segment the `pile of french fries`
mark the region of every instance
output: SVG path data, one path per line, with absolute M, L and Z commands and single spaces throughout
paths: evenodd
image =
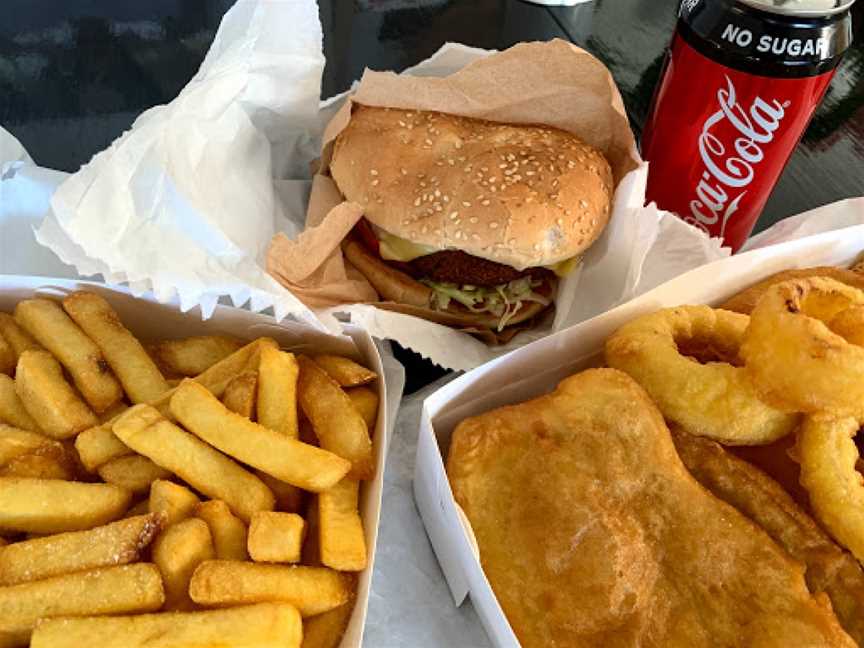
M 143 345 L 124 325 L 106 300 L 93 292 L 76 292 L 59 301 L 37 298 L 20 301 L 12 314 L 0 313 L 0 648 L 28 646 L 35 648 L 179 648 L 215 646 L 332 648 L 339 644 L 353 610 L 357 574 L 367 566 L 367 549 L 358 505 L 360 481 L 372 479 L 375 469 L 371 438 L 377 417 L 378 395 L 370 386 L 377 374 L 347 358 L 327 355 L 295 356 L 267 337 L 248 343 L 214 335 Z

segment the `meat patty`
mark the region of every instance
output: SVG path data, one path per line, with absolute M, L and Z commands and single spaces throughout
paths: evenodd
M 416 279 L 427 279 L 438 282 L 446 282 L 463 285 L 493 286 L 510 282 L 528 276 L 538 279 L 550 278 L 555 275 L 550 270 L 540 267 L 531 268 L 521 271 L 509 266 L 473 256 L 458 250 L 447 250 L 419 257 L 408 263 L 409 271 Z

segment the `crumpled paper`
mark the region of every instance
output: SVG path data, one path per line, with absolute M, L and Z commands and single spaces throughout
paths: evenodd
M 51 209 L 37 232 L 37 239 L 83 275 L 100 275 L 110 282 L 128 282 L 135 292 L 153 291 L 160 300 L 178 298 L 184 310 L 200 305 L 205 318 L 222 295 L 257 311 L 272 307 L 277 318 L 292 316 L 332 330 L 339 326 L 335 316 L 345 308 L 315 311 L 265 273 L 264 254 L 273 234 L 281 230 L 293 239 L 303 230 L 311 177 L 309 164 L 318 156 L 324 126 L 339 107 L 339 99 L 321 105 L 319 97 L 323 66 L 321 26 L 315 1 L 268 2 L 264 0 L 240 0 L 226 15 L 200 71 L 171 103 L 145 111 L 127 132 L 61 184 L 51 200 Z M 587 255 L 584 269 L 569 285 L 555 329 L 577 322 L 631 296 L 639 285 L 629 285 L 652 249 L 694 250 L 668 270 L 675 272 L 724 256 L 718 244 L 706 244 L 704 235 L 671 217 L 640 211 L 615 215 L 615 223 Z M 351 309 L 351 321 L 368 327 L 375 337 L 394 339 L 448 368 L 470 368 L 513 347 L 491 348 L 464 334 L 399 314 L 388 316 L 362 305 Z M 410 72 L 420 75 L 446 75 L 489 53 L 451 44 Z M 644 165 L 625 179 L 630 198 L 641 206 L 646 171 Z M 517 337 L 518 346 L 544 332 Z

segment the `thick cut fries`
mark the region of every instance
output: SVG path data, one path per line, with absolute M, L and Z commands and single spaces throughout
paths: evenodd
M 379 399 L 377 394 L 372 390 L 366 387 L 357 387 L 348 389 L 346 391 L 352 403 L 360 414 L 370 431 L 374 430 L 377 418 Z
M 301 566 L 273 565 L 218 560 L 204 562 L 195 571 L 189 589 L 192 600 L 202 605 L 228 606 L 264 602 L 287 602 L 297 607 L 303 617 L 320 614 L 346 603 L 351 595 L 351 577 L 327 568 Z
M 15 369 L 17 358 L 13 348 L 0 333 L 0 374 L 12 375 Z
M 71 438 L 83 430 L 98 424 L 96 416 L 82 400 L 64 378 L 60 365 L 51 354 L 44 351 L 29 350 L 21 354 L 17 366 L 15 382 L 16 392 L 27 411 L 43 432 L 57 439 Z
M 131 500 L 131 493 L 127 490 L 113 485 L 50 480 L 5 477 L 0 479 L 0 529 L 15 531 L 47 534 L 86 529 L 118 519 L 127 509 Z
M 133 454 L 133 451 L 116 437 L 112 430 L 113 423 L 109 422 L 89 428 L 80 433 L 75 439 L 75 447 L 83 465 L 88 472 L 94 472 L 101 466 L 114 459 Z
M 218 500 L 211 500 L 197 505 L 194 511 L 195 516 L 207 523 L 211 534 L 215 551 L 215 558 L 222 560 L 236 560 L 241 561 L 250 559 L 247 549 L 247 527 L 240 519 L 233 515 L 225 502 Z M 264 513 L 260 512 L 253 515 L 253 524 L 255 519 Z
M 122 487 L 139 494 L 149 492 L 152 482 L 170 477 L 170 472 L 159 466 L 149 459 L 142 456 L 134 454 L 114 459 L 99 467 L 98 474 L 105 482 Z
M 257 395 L 258 379 L 258 372 L 248 371 L 238 375 L 226 387 L 222 400 L 227 409 L 233 412 L 250 419 L 255 413 Z
M 322 614 L 307 619 L 304 624 L 302 648 L 337 648 L 340 644 L 344 633 L 350 620 L 354 607 L 352 600 L 345 604 Z
M 324 354 L 313 356 L 313 360 L 336 382 L 342 387 L 353 387 L 367 384 L 373 381 L 377 378 L 377 374 L 363 366 L 348 358 L 341 356 Z
M 302 635 L 301 618 L 295 607 L 288 604 L 275 603 L 246 606 L 223 610 L 113 617 L 95 617 L 52 619 L 40 623 L 33 634 L 31 648 L 80 648 L 84 646 L 97 646 L 101 648 L 213 648 L 217 647 L 248 648 L 300 648 Z
M 141 560 L 144 552 L 161 528 L 161 518 L 155 514 L 146 514 L 122 520 L 84 531 L 63 533 L 15 543 L 0 552 L 0 585 L 11 585 L 98 568 L 125 564 Z
M 150 513 L 157 513 L 162 514 L 166 527 L 189 517 L 194 513 L 196 507 L 199 503 L 198 497 L 187 488 L 169 481 L 159 479 L 153 481 L 150 488 L 149 509 Z
M 374 474 L 374 462 L 369 432 L 366 425 L 349 398 L 336 383 L 312 360 L 302 356 L 297 359 L 301 367 L 298 385 L 298 398 L 303 411 L 312 424 L 322 448 L 330 451 L 351 462 L 353 466 L 349 475 L 352 479 L 371 479 Z
M 204 561 L 213 559 L 215 554 L 209 528 L 205 522 L 196 518 L 189 518 L 171 526 L 158 536 L 153 546 L 152 557 L 162 576 L 165 590 L 165 610 L 187 610 L 193 607 L 188 592 L 190 579 L 197 566 Z
M 63 446 L 58 442 L 35 432 L 0 423 L 0 466 L 4 465 L 16 458 L 23 455 L 31 454 L 45 448 L 53 449 L 62 454 Z
M 150 513 L 149 506 L 149 498 L 139 501 L 127 510 L 122 519 L 126 519 Z M 163 528 L 167 526 L 167 523 L 163 519 Z
M 178 387 L 170 401 L 171 412 L 186 428 L 211 445 L 242 462 L 259 469 L 281 480 L 307 490 L 317 492 L 328 488 L 340 480 L 350 468 L 350 463 L 332 453 L 298 441 L 264 427 L 230 411 L 200 384 L 187 380 Z
M 366 568 L 367 558 L 365 539 L 361 520 L 358 511 L 359 483 L 353 480 L 345 479 L 334 487 L 318 495 L 318 513 L 320 558 L 323 564 L 337 570 L 346 572 L 361 571 Z
M 162 583 L 159 573 L 154 565 L 146 563 L 104 568 L 54 577 L 38 581 L 0 588 L 0 642 L 4 638 L 12 641 L 8 645 L 26 645 L 32 631 L 39 619 L 62 616 L 117 614 L 155 611 L 162 605 L 164 598 Z
M 264 472 L 256 469 L 255 473 L 268 487 L 274 493 L 276 500 L 276 510 L 286 512 L 300 513 L 303 507 L 304 491 L 297 487 L 279 480 Z
M 214 499 L 222 499 L 230 506 L 233 512 L 245 521 L 249 521 L 255 512 L 261 510 L 272 510 L 275 501 L 272 493 L 260 480 L 233 461 L 193 435 L 186 432 L 166 419 L 154 408 L 147 405 L 137 405 L 126 412 L 114 423 L 113 431 L 125 444 L 181 478 L 198 491 Z
M 14 319 L 36 339 L 38 343 L 53 354 L 68 371 L 87 403 L 97 412 L 103 411 L 123 398 L 123 392 L 98 346 L 72 321 L 57 302 L 45 299 L 32 299 L 19 302 L 15 309 Z
M 259 364 L 259 373 L 257 419 L 260 424 L 272 430 L 296 439 L 298 435 L 297 408 L 297 382 L 299 370 L 296 359 L 293 354 L 273 348 L 262 349 Z
M 0 476 L 11 477 L 20 477 L 44 479 L 69 480 L 74 478 L 75 474 L 71 463 L 64 453 L 62 446 L 58 447 L 46 447 L 32 454 L 25 454 L 19 456 L 0 468 Z
M 271 512 L 259 512 L 254 515 L 249 528 L 248 541 L 248 553 L 255 562 L 296 563 L 300 561 L 301 551 L 306 530 L 304 519 L 295 513 Z
M 133 403 L 147 402 L 156 398 L 169 389 L 168 385 L 156 365 L 136 338 L 122 323 L 114 310 L 103 297 L 91 292 L 80 291 L 67 296 L 63 301 L 63 307 L 72 320 L 95 342 Z
M 169 340 L 149 345 L 148 350 L 150 354 L 165 373 L 169 375 L 192 377 L 200 374 L 237 351 L 243 346 L 243 342 L 235 338 L 224 336 L 215 335 L 211 336 L 198 336 L 175 340 Z
M 10 314 L 4 312 L 0 312 L 0 334 L 12 348 L 15 354 L 16 362 L 18 357 L 24 351 L 32 349 L 37 350 L 41 348 L 34 338 L 21 327 Z
M 14 380 L 8 376 L 0 374 L 0 421 L 7 423 L 15 427 L 38 432 L 40 429 L 37 423 L 28 412 L 16 391 Z

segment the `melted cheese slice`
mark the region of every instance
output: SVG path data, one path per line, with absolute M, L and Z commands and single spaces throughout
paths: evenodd
M 379 255 L 385 260 L 403 262 L 409 262 L 417 258 L 438 252 L 438 248 L 431 246 L 415 243 L 391 234 L 377 227 L 372 226 L 379 241 Z M 581 259 L 578 255 L 546 267 L 551 270 L 559 277 L 564 277 L 570 274 L 578 265 Z

